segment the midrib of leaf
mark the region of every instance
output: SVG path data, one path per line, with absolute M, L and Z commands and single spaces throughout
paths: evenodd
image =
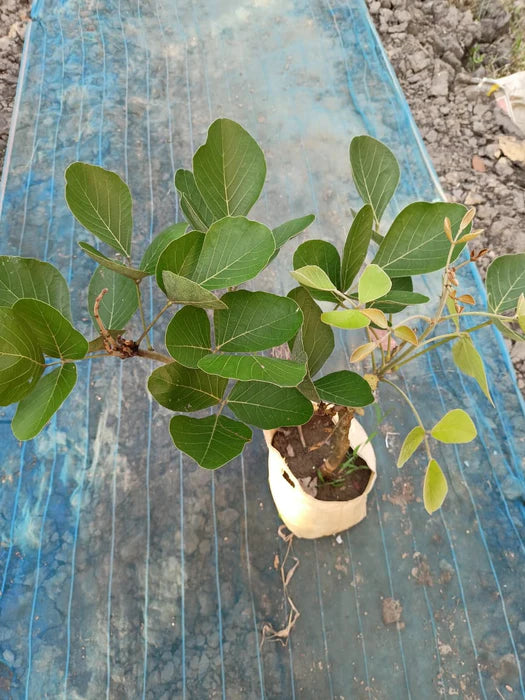
M 506 293 L 502 296 L 498 305 L 493 311 L 498 312 L 504 302 L 519 284 L 521 280 L 525 275 L 525 270 L 514 282 L 509 288 Z M 498 289 L 501 294 L 501 284 L 500 277 L 498 277 Z
M 191 385 L 186 385 L 179 382 L 175 384 L 171 381 L 165 380 L 167 385 L 168 384 L 173 387 L 188 389 L 204 395 L 204 396 L 208 396 L 216 399 L 220 402 L 221 397 L 207 391 L 199 387 Z

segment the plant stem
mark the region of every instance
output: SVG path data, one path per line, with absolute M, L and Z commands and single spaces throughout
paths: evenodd
M 377 370 L 377 366 L 375 357 L 374 352 L 376 351 L 372 351 L 371 356 L 371 358 L 373 371 L 375 374 Z M 367 333 L 369 341 L 369 342 L 373 342 L 372 339 L 372 335 L 371 330 L 368 326 L 367 329 Z
M 168 301 L 155 317 L 150 324 L 146 327 L 141 335 L 137 341 L 137 345 L 139 345 L 153 327 L 168 308 L 173 305 L 173 301 Z M 150 346 L 148 349 L 149 350 L 153 349 Z
M 139 349 L 137 353 L 138 356 L 147 358 L 166 364 L 172 363 L 174 361 L 172 357 L 163 354 L 152 350 L 141 350 Z
M 348 452 L 350 445 L 348 436 L 350 425 L 354 415 L 354 411 L 351 408 L 345 407 L 338 412 L 339 420 L 328 441 L 330 448 L 330 455 L 324 462 L 320 469 L 321 473 L 324 478 L 330 478 L 339 467 Z
M 432 459 L 432 456 L 428 439 L 423 422 L 420 415 L 412 402 L 406 393 L 402 389 L 392 382 L 384 378 L 381 378 L 381 381 L 385 382 L 396 390 L 404 399 L 411 409 L 417 421 L 419 426 L 425 431 L 424 439 L 425 447 L 429 460 Z
M 140 315 L 143 332 L 143 336 L 140 337 L 147 337 L 147 342 L 148 350 L 153 350 L 150 338 L 148 334 L 148 330 L 146 324 L 141 292 L 140 285 L 140 280 L 135 280 L 137 293 L 139 313 Z

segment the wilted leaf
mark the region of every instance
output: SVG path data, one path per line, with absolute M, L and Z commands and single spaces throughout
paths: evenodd
M 128 187 L 120 177 L 115 173 L 97 166 L 79 162 L 75 162 L 68 167 L 65 174 L 66 182 L 65 195 L 67 203 L 72 213 L 82 225 L 102 241 L 127 257 L 131 254 L 132 218 L 132 198 Z
M 11 425 L 13 433 L 17 439 L 23 441 L 32 439 L 40 432 L 60 407 L 72 391 L 77 381 L 77 370 L 75 364 L 67 363 L 40 378 L 30 395 L 24 398 L 19 404 Z

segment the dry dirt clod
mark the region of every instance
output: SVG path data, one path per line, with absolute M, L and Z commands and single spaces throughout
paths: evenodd
M 393 598 L 389 597 L 382 600 L 382 614 L 383 624 L 388 625 L 400 622 L 403 609 L 401 602 Z

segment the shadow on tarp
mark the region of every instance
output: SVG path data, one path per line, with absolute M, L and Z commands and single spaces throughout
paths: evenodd
M 476 335 L 476 344 L 485 359 L 495 410 L 471 380 L 458 374 L 446 351 L 428 355 L 402 375 L 401 382 L 431 426 L 446 410 L 464 403 L 478 425 L 479 438 L 469 446 L 440 446 L 437 457 L 447 473 L 451 491 L 442 511 L 428 518 L 420 499 L 425 462 L 421 454 L 398 475 L 394 458 L 414 419 L 387 389 L 381 393 L 381 409 L 387 414 L 375 443 L 380 474 L 365 521 L 339 539 L 295 542 L 300 563 L 290 591 L 302 614 L 288 647 L 259 641 L 262 624 L 283 625 L 288 614 L 273 561 L 284 552 L 266 482 L 266 453 L 259 433 L 243 457 L 214 474 L 200 469 L 174 449 L 167 430 L 168 412 L 149 401 L 145 387 L 148 365 L 112 360 L 80 363 L 79 384 L 60 413 L 36 440 L 20 446 L 9 433 L 10 410 L 1 413 L 0 570 L 0 697 L 131 698 L 429 698 L 444 694 L 469 698 L 522 697 L 525 617 L 522 577 L 524 553 L 523 405 L 502 339 L 490 329 Z M 139 259 L 150 237 L 181 216 L 172 179 L 176 167 L 187 167 L 211 120 L 223 114 L 244 124 L 260 142 L 268 157 L 268 182 L 254 215 L 271 225 L 313 211 L 318 218 L 308 234 L 342 243 L 358 200 L 350 178 L 347 147 L 352 136 L 366 131 L 390 144 L 401 162 L 402 181 L 388 216 L 410 201 L 441 196 L 436 177 L 361 0 L 258 0 L 242 3 L 226 0 L 38 0 L 27 39 L 2 190 L 1 252 L 45 257 L 59 267 L 72 284 L 75 323 L 84 332 L 93 333 L 86 307 L 86 285 L 95 265 L 78 251 L 77 241 L 90 237 L 75 224 L 64 203 L 63 169 L 77 158 L 114 169 L 129 181 L 135 200 L 135 260 Z M 263 287 L 280 293 L 289 290 L 290 248 L 263 276 Z M 398 624 L 385 625 L 381 611 L 391 597 L 404 607 Z M 468 270 L 461 277 L 462 290 L 481 297 L 478 273 Z M 342 335 L 331 370 L 347 363 L 348 337 Z M 417 285 L 436 299 L 440 280 L 432 275 Z M 369 430 L 376 426 L 372 408 L 363 420 Z M 151 296 L 150 311 L 160 302 Z

